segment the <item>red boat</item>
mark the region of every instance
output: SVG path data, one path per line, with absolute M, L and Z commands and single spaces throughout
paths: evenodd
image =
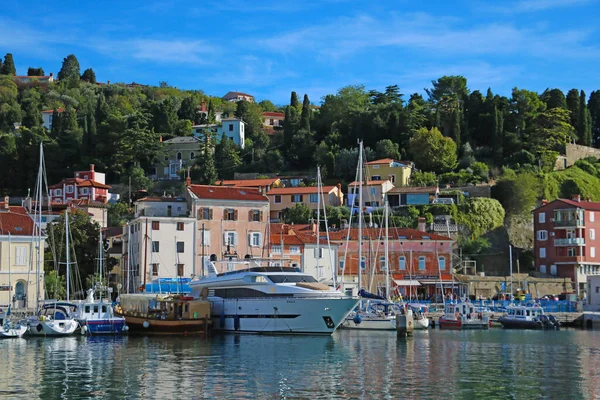
M 486 313 L 476 311 L 472 303 L 460 301 L 455 303 L 450 303 L 445 305 L 445 314 L 439 318 L 440 329 L 470 330 L 473 329 L 489 329 L 490 324 L 489 317 Z

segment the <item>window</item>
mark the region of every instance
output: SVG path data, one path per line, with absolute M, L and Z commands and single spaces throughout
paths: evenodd
M 541 241 L 543 241 L 547 240 L 548 236 L 548 232 L 545 230 L 540 230 L 538 231 L 537 232 L 537 239 Z
M 231 133 L 234 129 L 234 125 L 233 124 L 229 124 L 229 130 Z
M 546 258 L 546 248 L 543 248 L 543 247 L 539 249 L 539 254 L 540 258 Z
M 74 192 L 74 189 L 72 185 L 67 185 L 65 188 L 65 192 L 69 194 Z
M 88 194 L 88 189 L 86 188 L 82 188 L 81 190 L 81 194 Z
M 590 233 L 590 238 L 591 240 L 595 240 L 595 229 L 590 229 L 589 235 Z
M 289 253 L 292 254 L 301 254 L 301 250 L 299 246 L 290 246 L 289 249 Z
M 177 266 L 177 276 L 184 276 L 184 264 L 176 264 Z
M 379 169 L 379 165 L 373 165 L 373 169 Z
M 160 228 L 160 221 L 152 221 L 151 226 L 152 224 L 152 230 L 159 230 Z
M 405 256 L 401 256 L 400 258 L 399 256 L 399 264 L 398 269 L 401 270 L 406 270 L 406 258 Z
M 275 195 L 274 199 L 274 203 L 278 204 L 281 203 L 281 195 Z
M 381 271 L 385 271 L 387 268 L 386 261 L 385 257 L 381 256 L 379 260 L 379 267 Z
M 551 275 L 555 275 L 556 277 L 557 273 L 557 266 L 555 265 L 551 265 L 550 268 L 550 273 Z
M 572 257 L 574 257 L 576 254 L 575 248 L 568 248 L 567 251 L 567 256 Z
M 273 245 L 275 246 L 271 246 L 271 253 L 274 254 L 281 254 L 282 252 L 282 247 L 279 245 Z
M 57 196 L 61 196 L 62 194 L 62 190 L 60 189 L 56 189 L 55 191 L 55 195 Z
M 249 213 L 249 220 L 255 222 L 260 222 L 262 219 L 262 212 L 259 210 L 251 210 Z
M 270 119 L 269 122 L 269 123 L 272 127 L 274 124 L 274 119 Z
M 372 196 L 376 195 L 377 191 L 376 193 L 376 187 L 371 187 L 370 190 L 370 195 L 374 195 Z
M 182 160 L 182 154 L 181 152 L 177 152 L 176 157 L 177 160 Z
M 233 246 L 237 245 L 237 232 L 231 231 L 229 231 L 224 233 L 224 245 L 228 245 L 228 244 Z
M 184 253 L 185 245 L 185 243 L 183 242 L 178 242 L 176 243 L 177 253 Z
M 344 260 L 340 260 L 339 263 L 339 268 L 340 270 L 344 270 L 345 266 L 345 264 Z
M 210 246 L 210 231 L 208 230 L 204 230 L 203 237 L 203 238 L 201 236 L 201 240 L 203 239 L 203 245 L 206 246 Z M 201 243 L 202 245 L 202 242 Z
M 445 257 L 438 257 L 438 265 L 440 270 L 445 270 L 446 268 L 446 261 Z
M 321 247 L 318 248 L 318 252 L 317 254 L 317 250 L 315 247 L 314 252 L 315 258 L 319 258 L 319 259 L 323 258 L 323 248 Z
M 177 230 L 180 231 L 184 231 L 184 223 L 182 222 L 177 222 Z
M 363 271 L 364 270 L 366 269 L 366 257 L 364 256 L 362 256 L 360 262 L 360 267 Z
M 153 263 L 152 265 L 151 263 L 152 272 L 152 276 L 158 276 L 159 272 L 159 264 L 157 263 Z
M 25 246 L 17 246 L 16 249 L 15 265 L 27 265 L 27 247 Z
M 547 273 L 546 265 L 540 265 L 540 273 L 545 274 Z
M 213 214 L 212 209 L 208 208 L 202 208 L 198 211 L 200 211 L 198 214 L 199 219 L 207 220 L 211 220 L 213 218 Z
M 250 237 L 250 246 L 255 247 L 260 247 L 262 244 L 262 237 L 261 233 L 257 232 L 253 232 L 249 235 Z
M 160 247 L 159 245 L 159 241 L 152 241 L 152 252 L 159 252 Z
M 426 262 L 426 260 L 424 256 L 420 256 L 418 260 L 418 269 L 421 270 L 425 270 Z
M 393 175 L 389 175 L 389 180 L 393 183 L 397 182 L 396 181 L 396 175 L 392 174 Z
M 233 209 L 225 209 L 224 212 L 224 219 L 226 220 L 233 221 L 237 220 L 237 210 Z
M 539 213 L 538 215 L 538 219 L 539 223 L 545 223 L 545 213 Z
M 302 202 L 302 195 L 296 194 L 298 195 L 292 195 L 291 198 L 292 203 L 298 203 Z
M 593 211 L 591 211 L 590 210 L 589 215 L 590 222 L 594 222 L 595 216 Z
M 374 175 L 373 177 L 372 175 L 372 180 L 377 181 L 381 180 L 381 177 L 378 175 Z
M 194 152 L 190 152 L 190 160 L 193 160 L 195 158 L 195 154 Z
M 312 203 L 318 203 L 319 199 L 318 198 L 318 194 L 310 194 L 309 197 L 309 202 Z
M 595 247 L 591 247 L 590 250 L 590 255 L 593 259 L 595 256 Z

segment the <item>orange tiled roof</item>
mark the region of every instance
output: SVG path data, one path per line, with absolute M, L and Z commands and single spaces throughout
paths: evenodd
M 264 112 L 261 114 L 265 117 L 277 117 L 284 118 L 285 116 L 285 114 L 280 112 Z
M 308 186 L 306 187 L 297 187 L 275 188 L 272 189 L 266 194 L 270 196 L 273 195 L 303 194 L 309 194 L 318 193 L 318 186 Z M 328 193 L 337 187 L 335 186 L 322 186 L 321 189 L 321 193 Z
M 268 186 L 274 183 L 281 178 L 276 177 L 274 178 L 255 179 L 241 180 L 225 180 L 218 183 L 222 186 L 245 187 L 259 187 Z
M 240 188 L 223 186 L 205 185 L 191 185 L 187 187 L 193 194 L 201 199 L 235 200 L 246 201 L 262 201 L 266 202 L 268 201 L 267 197 L 261 194 L 257 189 L 247 188 Z
M 10 213 L 11 212 L 19 214 L 27 215 L 27 211 L 24 207 L 20 206 L 9 206 Z M 0 202 L 0 210 L 4 210 L 5 208 L 5 202 Z
M 17 236 L 29 236 L 33 234 L 33 226 L 34 228 L 33 220 L 27 215 L 15 212 L 9 211 L 0 211 L 0 235 L 7 235 L 9 234 Z
M 363 186 L 373 186 L 382 185 L 387 182 L 389 181 L 387 180 L 373 180 L 369 181 L 365 182 L 367 183 L 363 183 Z M 360 182 L 355 181 L 351 183 L 350 182 L 349 186 L 359 186 L 360 184 Z
M 419 240 L 417 241 L 426 240 L 442 240 L 446 241 L 451 240 L 450 238 L 433 233 L 423 232 L 415 229 L 407 228 L 389 228 L 389 238 L 396 240 Z M 378 240 L 383 239 L 383 231 L 379 228 L 363 228 L 362 231 L 363 238 L 368 238 Z M 343 241 L 347 239 L 348 233 L 348 229 L 343 229 L 334 232 L 330 232 L 330 240 L 335 241 Z M 350 240 L 358 240 L 358 228 L 350 228 Z

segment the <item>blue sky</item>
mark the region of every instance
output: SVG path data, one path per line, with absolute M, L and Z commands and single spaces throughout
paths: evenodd
M 41 66 L 48 72 L 57 73 L 64 57 L 72 53 L 76 55 L 83 69 L 93 67 L 99 81 L 134 82 L 157 85 L 160 80 L 182 89 L 198 89 L 220 97 L 230 90 L 246 92 L 279 104 L 288 102 L 290 90 L 308 94 L 312 102 L 319 103 L 323 96 L 349 84 L 363 84 L 369 89 L 383 90 L 387 85 L 398 84 L 402 93 L 423 92 L 432 80 L 444 75 L 460 74 L 467 77 L 469 89 L 485 91 L 489 85 L 495 93 L 508 95 L 514 86 L 542 92 L 546 87 L 557 87 L 565 91 L 573 87 L 587 91 L 600 90 L 600 0 L 509 0 L 495 1 L 473 0 L 454 1 L 376 0 L 300 0 L 294 1 L 210 0 L 188 1 L 166 0 L 128 1 L 69 1 L 5 0 L 0 10 L 0 53 L 13 52 L 19 74 L 25 74 L 28 66 Z

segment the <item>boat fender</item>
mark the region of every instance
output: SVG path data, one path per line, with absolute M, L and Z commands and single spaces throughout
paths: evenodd
M 225 314 L 223 309 L 220 314 L 220 324 L 221 328 L 224 328 L 225 326 Z
M 358 314 L 353 317 L 353 322 L 358 325 L 362 322 L 362 317 Z
M 236 331 L 240 329 L 240 319 L 239 315 L 236 314 L 234 317 L 234 330 L 236 330 Z
M 148 321 L 144 321 L 143 323 L 143 327 L 146 328 L 146 329 L 150 327 L 150 323 Z
M 85 325 L 81 327 L 81 334 L 84 335 L 88 332 L 88 326 Z
M 39 332 L 41 332 L 43 328 L 42 325 L 43 324 L 39 324 L 36 326 L 36 330 Z

